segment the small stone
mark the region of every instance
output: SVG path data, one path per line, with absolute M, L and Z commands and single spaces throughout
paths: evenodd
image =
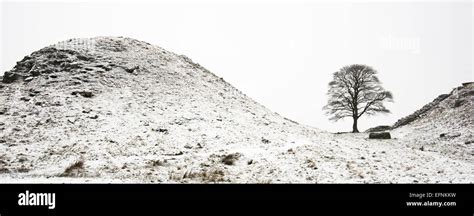
M 97 115 L 92 115 L 88 117 L 91 119 L 98 119 L 99 116 Z
M 70 94 L 75 95 L 77 95 L 78 94 L 84 97 L 89 98 L 93 97 L 94 94 L 90 91 L 74 91 Z
M 29 88 L 29 92 L 33 93 L 34 94 L 38 94 L 42 92 L 33 88 L 31 88 L 30 90 Z
M 156 131 L 161 133 L 168 134 L 169 133 L 168 129 L 160 128 L 158 129 L 153 129 L 153 131 Z
M 135 72 L 135 70 L 139 69 L 139 66 L 134 66 L 136 67 L 129 68 L 125 68 L 125 71 L 129 73 L 131 73 Z
M 35 78 L 33 77 L 28 77 L 24 79 L 25 82 L 29 82 L 33 80 Z
M 226 165 L 234 165 L 237 160 L 241 157 L 241 154 L 239 153 L 235 153 L 233 154 L 225 155 L 221 160 L 222 163 Z

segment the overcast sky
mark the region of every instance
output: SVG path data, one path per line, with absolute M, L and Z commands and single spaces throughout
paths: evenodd
M 179 54 L 184 54 L 226 80 L 268 108 L 296 121 L 322 129 L 333 131 L 351 131 L 351 119 L 336 123 L 329 121 L 322 110 L 327 100 L 327 83 L 332 79 L 331 74 L 346 65 L 357 63 L 370 65 L 377 70 L 385 88 L 393 92 L 395 103 L 388 104 L 392 114 L 359 119 L 359 128 L 363 129 L 382 124 L 392 124 L 398 119 L 413 112 L 436 97 L 467 81 L 473 81 L 473 3 L 469 1 L 445 2 L 432 2 L 426 1 L 394 3 L 388 2 L 319 2 L 301 1 L 296 3 L 261 1 L 254 3 L 219 3 L 208 1 L 193 3 L 166 3 L 96 2 L 71 3 L 51 2 L 21 2 L 1 1 L 0 55 L 0 71 L 7 71 L 26 55 L 45 46 L 71 38 L 102 36 L 125 36 L 149 42 Z

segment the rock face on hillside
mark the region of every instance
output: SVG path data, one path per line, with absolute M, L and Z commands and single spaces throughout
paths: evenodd
M 465 83 L 465 84 L 454 89 L 448 94 L 441 94 L 431 102 L 424 106 L 420 109 L 409 115 L 397 121 L 391 128 L 397 128 L 411 123 L 417 120 L 446 111 L 459 109 L 457 113 L 464 114 L 473 114 L 471 113 L 464 113 L 462 108 L 472 108 L 474 99 L 474 84 L 470 83 Z M 469 122 L 467 123 L 472 123 L 473 118 L 463 118 L 465 120 Z M 473 117 L 472 116 L 466 116 L 468 117 Z
M 253 183 L 304 182 L 308 183 L 353 182 L 474 182 L 474 163 L 430 152 L 404 147 L 399 140 L 367 140 L 364 134 L 349 134 L 337 135 L 299 124 L 280 116 L 254 101 L 222 79 L 186 57 L 169 52 L 157 46 L 133 39 L 118 37 L 98 37 L 94 38 L 69 40 L 39 50 L 21 60 L 12 70 L 5 72 L 0 85 L 0 182 L 85 182 L 249 182 Z
M 463 85 L 455 88 L 448 94 L 443 94 L 410 115 L 397 121 L 391 128 L 397 130 L 402 138 L 406 136 L 406 142 L 417 148 L 423 148 L 424 150 L 441 152 L 456 158 L 463 158 L 468 160 L 472 160 L 474 153 L 474 147 L 470 144 L 465 144 L 474 140 L 474 83 L 464 83 Z

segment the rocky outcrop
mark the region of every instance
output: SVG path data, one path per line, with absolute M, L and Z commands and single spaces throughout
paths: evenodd
M 438 97 L 428 104 L 424 106 L 420 109 L 409 115 L 397 121 L 392 127 L 393 128 L 395 128 L 403 126 L 411 123 L 419 118 L 423 117 L 423 115 L 427 112 L 431 110 L 438 105 L 442 101 L 450 96 L 450 94 L 441 94 L 443 95 L 439 95 Z

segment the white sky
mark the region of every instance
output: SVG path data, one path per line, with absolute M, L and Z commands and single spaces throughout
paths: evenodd
M 391 124 L 399 118 L 411 113 L 436 97 L 467 81 L 473 81 L 473 5 L 472 1 L 442 2 L 419 1 L 395 3 L 387 1 L 380 2 L 370 1 L 335 2 L 281 1 L 277 2 L 265 1 L 238 3 L 231 1 L 220 3 L 216 1 L 199 1 L 175 3 L 141 1 L 140 3 L 103 1 L 83 2 L 21 2 L 3 1 L 0 5 L 0 71 L 7 71 L 26 55 L 45 46 L 70 38 L 102 36 L 126 36 L 149 42 L 179 54 L 184 54 L 226 80 L 268 108 L 296 121 L 330 131 L 351 131 L 351 119 L 336 123 L 329 121 L 322 110 L 326 102 L 327 85 L 333 72 L 346 65 L 357 63 L 370 65 L 379 71 L 379 77 L 387 90 L 392 90 L 396 102 L 388 105 L 393 114 L 362 118 L 359 122 L 359 130 L 382 124 Z

